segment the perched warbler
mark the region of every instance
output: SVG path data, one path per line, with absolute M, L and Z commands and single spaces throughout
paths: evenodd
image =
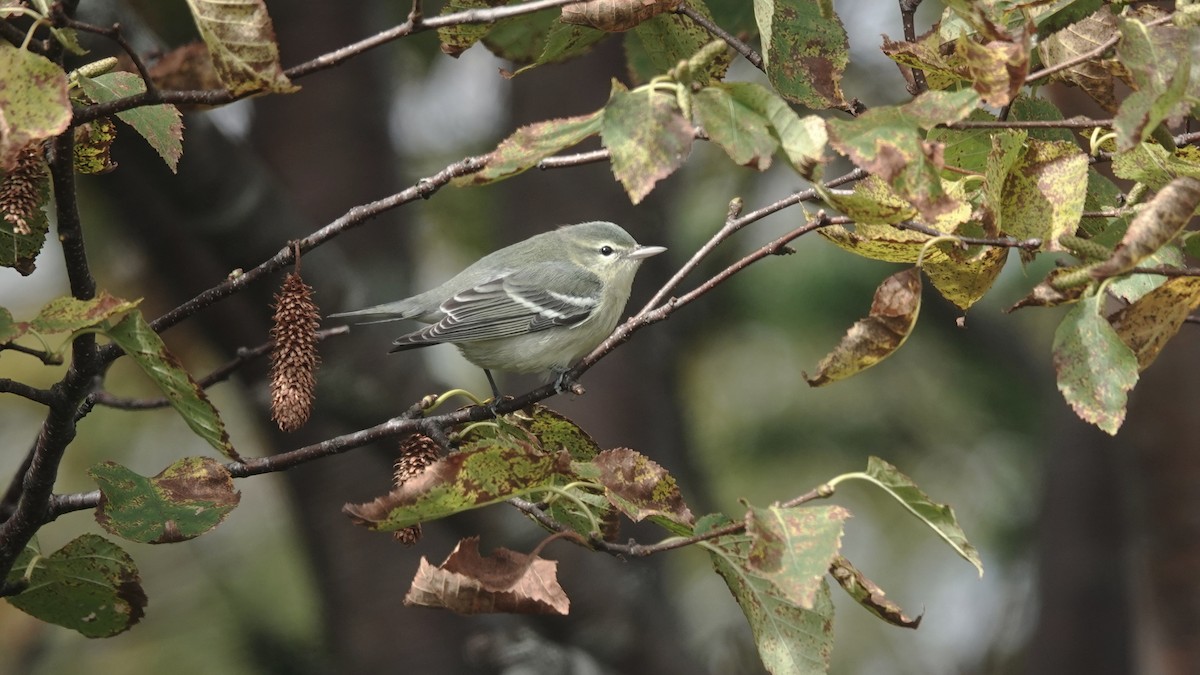
M 601 343 L 614 329 L 629 298 L 633 278 L 643 260 L 667 250 L 660 246 L 640 246 L 624 229 L 612 223 L 599 221 L 566 226 L 540 234 L 488 254 L 436 288 L 405 299 L 331 316 L 363 319 L 362 324 L 411 319 L 432 325 L 396 338 L 392 352 L 445 343 L 455 344 L 466 359 L 484 369 L 495 396 L 500 397 L 490 370 L 523 373 L 543 372 L 554 378 L 560 390 L 565 389 L 564 373 L 579 359 Z

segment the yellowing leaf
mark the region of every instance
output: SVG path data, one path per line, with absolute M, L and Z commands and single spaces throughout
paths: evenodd
M 13 46 L 6 41 L 0 41 L 0 71 L 4 78 L 0 91 L 0 173 L 12 170 L 20 153 L 33 142 L 54 137 L 67 129 L 73 114 L 68 96 L 67 77 L 62 69 L 47 58 Z
M 569 472 L 570 457 L 565 450 L 555 454 L 547 454 L 530 445 L 509 439 L 485 439 L 431 464 L 420 474 L 410 479 L 386 495 L 366 504 L 346 504 L 343 509 L 356 523 L 378 531 L 391 531 L 487 505 L 516 496 L 522 496 L 551 485 L 555 476 Z
M 227 90 L 236 96 L 258 92 L 291 93 L 300 89 L 285 76 L 279 60 L 279 52 L 272 23 L 263 0 L 186 0 L 200 34 L 209 49 L 218 76 Z
M 1175 336 L 1190 313 L 1200 307 L 1200 277 L 1174 277 L 1107 318 L 1120 340 L 1133 352 L 1137 359 L 1139 371 L 1144 371 L 1156 358 L 1168 341 Z
M 966 69 L 969 81 L 985 103 L 992 106 L 1005 106 L 1013 100 L 1024 83 L 1029 67 L 1029 50 L 1025 45 L 1006 40 L 993 40 L 983 44 L 962 35 L 956 45 Z
M 1074 143 L 1027 139 L 1023 152 L 1010 166 L 1002 189 L 1003 195 L 999 204 L 1001 232 L 1020 239 L 1039 238 L 1048 246 L 1062 235 L 1074 233 L 1081 219 L 1086 195 L 1088 163 L 1087 157 Z
M 460 186 L 486 184 L 514 176 L 535 166 L 543 159 L 579 143 L 600 130 L 602 110 L 590 114 L 567 118 L 548 120 L 527 125 L 520 128 L 499 144 L 496 149 L 487 155 L 484 168 L 480 171 L 455 179 L 454 184 Z
M 921 282 L 919 269 L 912 268 L 897 273 L 885 279 L 877 289 L 868 317 L 852 326 L 836 348 L 822 360 L 815 375 L 803 374 L 811 386 L 820 386 L 849 377 L 880 362 L 900 347 L 907 338 L 915 324 L 920 308 Z
M 834 560 L 830 569 L 830 574 L 853 599 L 873 614 L 887 622 L 897 626 L 916 629 L 921 622 L 923 616 L 919 615 L 914 619 L 908 617 L 898 605 L 887 598 L 883 590 L 876 584 L 867 578 L 844 557 L 839 555 Z
M 946 261 L 928 261 L 922 264 L 922 268 L 936 289 L 948 300 L 964 311 L 968 309 L 986 294 L 1001 272 L 1008 257 L 1008 249 L 1001 247 L 986 247 L 975 255 L 961 259 L 952 252 Z

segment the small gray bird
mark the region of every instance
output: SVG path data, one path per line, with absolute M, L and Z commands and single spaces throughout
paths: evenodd
M 657 246 L 640 246 L 624 229 L 612 223 L 599 221 L 566 226 L 531 237 L 485 256 L 440 286 L 410 298 L 331 316 L 360 318 L 364 324 L 412 318 L 431 325 L 395 339 L 392 352 L 445 343 L 455 344 L 466 359 L 484 369 L 497 400 L 500 396 L 490 370 L 523 373 L 543 372 L 554 378 L 560 390 L 565 389 L 564 372 L 612 333 L 630 296 L 632 281 L 642 261 L 667 249 Z

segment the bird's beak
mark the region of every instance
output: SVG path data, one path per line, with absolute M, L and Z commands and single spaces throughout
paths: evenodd
M 627 255 L 627 259 L 640 260 L 657 255 L 667 250 L 666 247 L 658 246 L 640 246 L 640 245 Z

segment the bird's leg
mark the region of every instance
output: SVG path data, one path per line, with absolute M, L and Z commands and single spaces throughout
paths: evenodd
M 500 414 L 497 409 L 497 407 L 501 401 L 501 396 L 498 387 L 490 370 L 484 369 L 485 374 L 487 378 L 493 394 L 493 397 L 487 405 L 488 410 L 493 414 L 493 416 L 498 418 Z
M 570 392 L 577 395 L 583 395 L 585 391 L 584 387 L 568 375 L 569 370 L 563 370 L 558 372 L 554 382 L 555 390 L 560 393 Z
M 490 370 L 484 368 L 484 371 L 493 394 L 493 401 L 499 401 L 501 397 L 498 387 Z

